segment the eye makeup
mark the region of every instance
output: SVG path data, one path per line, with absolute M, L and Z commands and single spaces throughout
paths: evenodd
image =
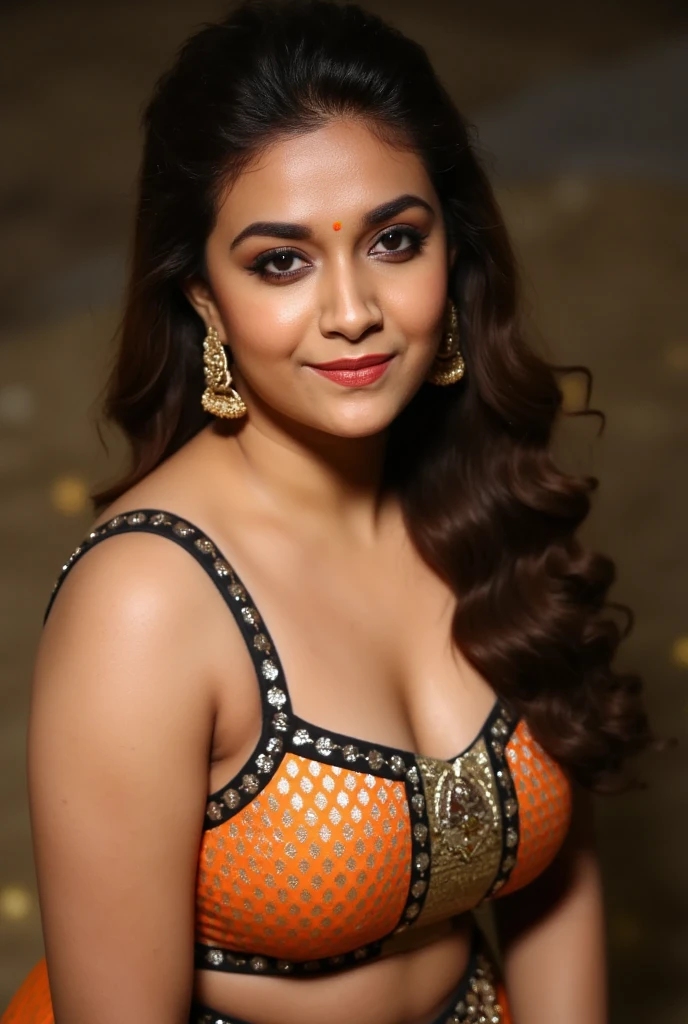
M 384 262 L 406 262 L 418 255 L 423 251 L 428 235 L 410 225 L 395 225 L 384 230 L 374 242 L 369 254 L 373 259 L 380 259 Z M 249 273 L 257 274 L 263 279 L 272 283 L 290 280 L 302 274 L 309 264 L 306 257 L 292 247 L 280 247 L 263 252 L 246 268 Z M 374 252 L 375 247 L 384 243 L 392 243 L 390 247 Z M 291 267 L 295 260 L 305 262 L 307 266 Z M 409 240 L 407 245 L 400 244 L 405 237 Z M 270 264 L 274 264 L 275 270 L 268 269 Z

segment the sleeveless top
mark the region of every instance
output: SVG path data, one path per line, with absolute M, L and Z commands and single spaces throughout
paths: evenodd
M 155 533 L 174 541 L 196 559 L 217 587 L 236 622 L 254 663 L 261 698 L 263 726 L 255 749 L 238 774 L 208 797 L 198 864 L 195 905 L 195 963 L 198 968 L 231 972 L 311 976 L 368 962 L 383 954 L 385 941 L 402 931 L 448 919 L 476 908 L 481 902 L 526 886 L 552 862 L 570 826 L 572 792 L 568 778 L 532 736 L 525 721 L 498 698 L 477 736 L 463 751 L 447 761 L 325 730 L 295 714 L 280 658 L 268 630 L 244 583 L 211 539 L 192 524 L 166 512 L 146 509 L 120 515 L 93 531 L 67 561 L 53 591 L 46 618 L 60 586 L 73 565 L 92 548 L 109 537 L 133 531 Z

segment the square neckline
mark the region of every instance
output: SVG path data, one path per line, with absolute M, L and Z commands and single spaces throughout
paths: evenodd
M 502 697 L 496 694 L 488 712 L 473 738 L 463 749 L 447 758 L 426 754 L 326 728 L 299 715 L 293 708 L 287 675 L 271 633 L 242 576 L 236 570 L 234 561 L 228 558 L 207 533 L 188 519 L 162 509 L 140 508 L 119 513 L 95 527 L 66 562 L 54 587 L 45 614 L 46 620 L 63 581 L 75 562 L 100 542 L 111 536 L 133 532 L 142 532 L 165 536 L 186 550 L 205 570 L 228 607 L 243 639 L 252 662 L 261 701 L 261 730 L 251 752 L 229 781 L 211 792 L 207 799 L 218 799 L 249 773 L 264 745 L 270 729 L 270 717 L 277 709 L 285 712 L 296 725 L 290 732 L 311 732 L 341 747 L 359 745 L 381 753 L 387 758 L 425 759 L 448 767 L 469 754 L 486 735 L 491 726 L 501 718 L 512 721 L 515 728 L 517 717 L 509 709 Z M 230 588 L 243 595 L 242 614 L 248 609 L 255 614 L 270 652 L 269 658 L 259 664 L 259 652 L 250 641 L 254 635 L 249 632 L 248 619 L 242 617 L 236 606 L 237 597 L 230 594 L 223 584 L 227 579 L 231 580 Z M 266 681 L 281 675 L 280 690 L 266 692 Z M 271 692 L 279 693 L 280 704 L 271 706 Z M 265 675 L 265 661 L 272 666 L 274 677 Z M 319 763 L 330 764 L 326 758 Z
M 185 519 L 184 521 L 194 528 L 198 534 L 212 543 L 217 553 L 217 557 L 228 564 L 237 583 L 246 592 L 247 600 L 259 615 L 261 623 L 261 631 L 267 638 L 272 649 L 271 657 L 279 662 L 282 680 L 281 685 L 285 692 L 292 719 L 304 728 L 317 734 L 329 736 L 342 746 L 348 744 L 359 745 L 414 759 L 419 757 L 439 763 L 450 765 L 470 752 L 484 736 L 493 720 L 498 717 L 504 705 L 502 698 L 496 693 L 485 717 L 471 740 L 458 753 L 452 754 L 448 759 L 431 754 L 426 754 L 379 741 L 344 733 L 315 722 L 299 714 L 294 705 L 288 682 L 289 678 L 271 632 L 261 609 L 254 599 L 251 591 L 245 582 L 245 577 L 237 571 L 234 559 L 227 556 L 221 548 L 210 538 L 209 534 Z M 249 654 L 253 664 L 257 682 L 263 704 L 263 680 L 253 657 L 251 647 L 247 644 Z M 170 513 L 164 513 L 173 518 L 179 518 Z M 260 746 L 260 735 L 255 750 Z M 253 759 L 254 750 L 247 763 Z M 236 779 L 241 773 L 242 769 L 235 775 Z M 239 632 L 244 636 L 240 627 Z

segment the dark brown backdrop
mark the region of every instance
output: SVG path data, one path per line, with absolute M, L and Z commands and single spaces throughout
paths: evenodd
M 608 412 L 609 426 L 600 442 L 589 425 L 565 432 L 565 456 L 603 480 L 586 536 L 618 560 L 619 580 L 612 596 L 635 606 L 638 623 L 620 661 L 644 673 L 656 727 L 682 740 L 674 751 L 643 764 L 648 790 L 602 803 L 600 813 L 608 901 L 614 1023 L 648 1020 L 679 1024 L 688 1020 L 685 854 L 688 633 L 686 474 L 688 343 L 686 307 L 688 143 L 680 105 L 688 90 L 688 15 L 683 4 L 666 0 L 580 0 L 575 6 L 523 1 L 371 0 L 369 5 L 425 43 L 454 96 L 478 126 L 526 274 L 534 330 L 556 361 L 586 362 L 595 374 L 594 402 Z M 116 3 L 6 1 L 0 5 L 0 108 L 4 157 L 0 170 L 0 555 L 0 810 L 0 1010 L 41 949 L 23 773 L 30 668 L 45 602 L 59 566 L 90 524 L 85 490 L 111 470 L 93 427 L 93 405 L 103 381 L 110 337 L 116 324 L 139 144 L 137 117 L 154 80 L 193 26 L 221 15 L 226 5 L 216 0 L 120 0 Z

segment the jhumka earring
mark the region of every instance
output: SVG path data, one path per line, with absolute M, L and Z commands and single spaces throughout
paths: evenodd
M 203 357 L 206 388 L 202 396 L 202 406 L 205 411 L 217 417 L 230 419 L 239 418 L 246 414 L 247 408 L 241 396 L 234 390 L 226 356 L 216 328 L 211 325 L 203 344 Z
M 449 385 L 459 381 L 465 374 L 465 363 L 459 347 L 459 325 L 456 305 L 452 302 L 450 306 L 450 321 L 449 326 L 444 335 L 434 361 L 426 378 L 431 383 L 438 385 Z

